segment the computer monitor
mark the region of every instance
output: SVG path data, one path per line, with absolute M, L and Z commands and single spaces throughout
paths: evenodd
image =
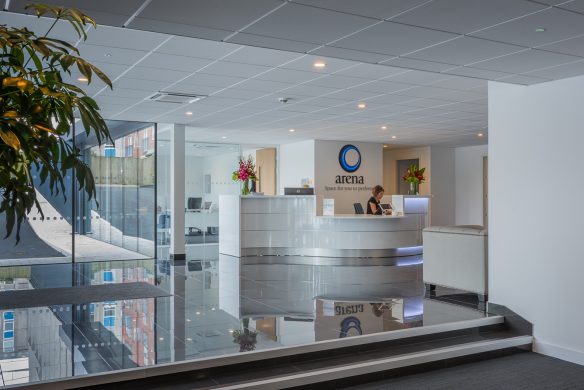
M 300 187 L 298 188 L 284 188 L 284 195 L 314 195 L 314 188 Z
M 187 209 L 192 210 L 200 210 L 202 205 L 202 198 L 200 197 L 189 197 L 188 200 L 187 205 Z

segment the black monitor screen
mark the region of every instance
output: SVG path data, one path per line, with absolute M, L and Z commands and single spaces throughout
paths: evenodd
M 201 209 L 202 202 L 202 198 L 200 197 L 189 197 L 188 200 L 187 208 L 190 209 Z

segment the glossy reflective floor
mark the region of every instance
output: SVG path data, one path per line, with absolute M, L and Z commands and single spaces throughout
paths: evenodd
M 369 262 L 359 259 L 333 261 L 286 258 L 237 258 L 222 256 L 216 261 L 188 261 L 183 265 L 173 265 L 168 261 L 146 260 L 8 267 L 0 267 L 0 290 L 19 290 L 141 282 L 155 285 L 168 292 L 169 296 L 95 302 L 88 292 L 86 304 L 36 307 L 34 300 L 23 308 L 13 309 L 4 301 L 0 315 L 2 338 L 0 357 L 1 385 L 13 385 L 163 363 L 296 345 L 373 333 L 484 317 L 485 313 L 472 308 L 472 300 L 447 301 L 424 297 L 421 258 Z

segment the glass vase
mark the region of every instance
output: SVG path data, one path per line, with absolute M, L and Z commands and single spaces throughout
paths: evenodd
M 408 195 L 419 195 L 419 183 L 411 182 L 410 181 L 409 186 Z
M 241 195 L 246 196 L 250 194 L 249 179 L 247 179 L 242 182 Z

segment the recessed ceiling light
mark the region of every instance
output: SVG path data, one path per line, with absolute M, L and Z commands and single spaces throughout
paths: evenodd
M 394 135 L 390 138 L 395 139 L 398 137 Z
M 323 61 L 316 61 L 313 66 L 316 68 L 317 68 L 321 69 L 326 67 L 326 63 Z
M 225 136 L 220 137 L 223 139 L 227 139 L 227 137 Z
M 384 144 L 383 147 L 386 148 L 389 146 Z
M 366 108 L 366 104 L 364 103 L 360 103 L 356 106 L 360 109 L 364 109 Z
M 164 337 L 160 337 L 159 339 L 160 341 L 164 341 Z
M 188 116 L 192 116 L 193 114 L 193 112 L 189 111 L 188 110 L 185 114 Z
M 381 126 L 382 131 L 383 130 L 387 130 L 387 126 Z
M 88 79 L 85 77 L 79 77 L 77 80 L 81 82 L 88 82 Z
M 546 30 L 546 28 L 537 28 L 536 27 L 535 32 L 542 33 L 540 32 L 545 32 Z
M 289 128 L 289 132 L 295 132 L 295 129 L 291 128 L 290 130 Z
M 484 134 L 482 133 L 478 133 L 478 137 L 483 137 Z

